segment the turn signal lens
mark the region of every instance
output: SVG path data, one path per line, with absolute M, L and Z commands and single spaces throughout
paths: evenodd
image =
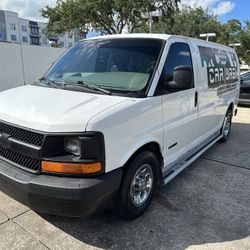
M 42 162 L 41 166 L 43 171 L 48 172 L 56 173 L 75 174 L 88 174 L 97 173 L 101 171 L 102 170 L 102 166 L 101 162 L 91 163 L 79 163 L 81 164 L 75 163 L 70 163 L 52 162 L 42 161 Z

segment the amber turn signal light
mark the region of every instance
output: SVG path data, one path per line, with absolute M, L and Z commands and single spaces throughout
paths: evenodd
M 56 173 L 75 174 L 88 174 L 97 173 L 101 171 L 102 170 L 102 166 L 101 162 L 91 163 L 68 163 L 54 162 L 42 161 L 41 165 L 42 171 Z

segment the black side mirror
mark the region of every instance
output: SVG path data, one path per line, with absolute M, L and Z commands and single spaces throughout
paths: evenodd
M 167 81 L 164 83 L 165 87 L 165 89 L 172 91 L 176 91 L 181 90 L 188 89 L 192 87 L 193 87 L 193 77 L 192 68 L 188 66 L 179 66 L 175 68 L 173 74 L 173 80 L 171 81 Z

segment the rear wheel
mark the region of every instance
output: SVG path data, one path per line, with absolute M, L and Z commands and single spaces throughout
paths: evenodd
M 223 126 L 222 127 L 222 136 L 223 136 L 220 141 L 223 142 L 227 141 L 227 140 L 229 137 L 231 131 L 231 127 L 232 119 L 233 114 L 231 109 L 229 109 L 226 114 L 224 118 Z
M 116 211 L 121 218 L 130 219 L 134 219 L 140 216 L 147 208 L 151 202 L 155 187 L 156 179 L 156 175 L 155 173 L 159 163 L 155 155 L 149 151 L 141 153 L 133 159 L 127 167 L 125 171 L 124 176 L 116 206 Z

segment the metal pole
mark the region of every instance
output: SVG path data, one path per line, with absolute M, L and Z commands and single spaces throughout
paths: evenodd
M 149 15 L 149 33 L 152 33 L 152 12 L 150 12 Z
M 19 40 L 20 50 L 21 60 L 23 75 L 23 81 L 24 85 L 26 85 L 25 76 L 24 62 L 23 57 L 23 52 L 21 42 L 21 36 L 20 27 L 19 18 L 18 21 L 18 28 Z

